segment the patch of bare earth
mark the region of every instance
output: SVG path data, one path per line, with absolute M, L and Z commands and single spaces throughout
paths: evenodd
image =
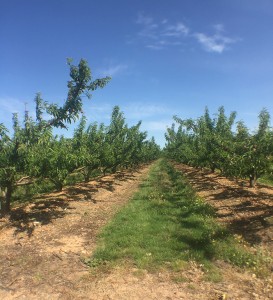
M 37 299 L 41 300 L 68 299 L 127 299 L 207 299 L 211 300 L 230 299 L 272 299 L 272 288 L 269 280 L 254 279 L 251 274 L 245 274 L 226 264 L 219 262 L 219 266 L 223 271 L 223 281 L 216 283 L 204 281 L 205 274 L 201 266 L 193 262 L 184 271 L 176 272 L 159 271 L 155 273 L 151 273 L 131 267 L 119 267 L 104 273 L 95 274 L 83 263 L 84 259 L 90 257 L 96 245 L 97 236 L 102 226 L 106 224 L 120 207 L 126 203 L 137 189 L 143 177 L 147 175 L 149 167 L 145 167 L 137 172 L 120 173 L 116 175 L 103 177 L 95 181 L 66 188 L 63 192 L 44 195 L 39 198 L 33 203 L 13 210 L 10 220 L 0 220 L 0 285 L 0 299 Z M 212 187 L 211 192 L 216 192 Z
M 175 167 L 185 175 L 199 196 L 201 197 L 216 209 L 217 217 L 218 221 L 224 224 L 232 232 L 245 240 L 251 247 L 251 251 L 261 251 L 267 255 L 273 257 L 273 188 L 262 184 L 257 184 L 255 188 L 248 187 L 248 183 L 243 180 L 232 180 L 214 173 L 198 169 L 182 164 L 175 164 Z M 254 287 L 253 291 L 257 298 L 245 298 L 248 299 L 273 299 L 273 285 L 272 287 L 273 278 L 272 274 L 266 280 L 258 280 L 255 276 L 247 279 L 250 285 Z M 255 285 L 259 281 L 264 288 L 265 293 Z M 238 274 L 230 272 L 230 275 L 235 281 Z M 245 274 L 240 274 L 246 279 L 249 275 Z M 270 269 L 273 271 L 273 264 Z M 230 277 L 227 271 L 226 276 Z
M 179 164 L 175 167 L 182 171 L 199 195 L 209 203 L 216 208 L 218 220 L 228 226 L 231 231 L 242 236 L 250 244 L 254 246 L 256 245 L 265 249 L 272 253 L 273 251 L 273 187 L 257 184 L 256 188 L 249 188 L 247 182 L 241 180 L 237 181 L 228 179 L 218 174 L 199 170 L 182 164 Z

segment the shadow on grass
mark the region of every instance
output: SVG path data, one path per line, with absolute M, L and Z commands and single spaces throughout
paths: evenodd
M 215 247 L 215 241 L 226 242 L 227 237 L 229 236 L 228 231 L 223 228 L 216 223 L 211 217 L 215 215 L 214 209 L 210 206 L 205 203 L 199 202 L 197 198 L 195 203 L 192 198 L 190 201 L 181 202 L 181 200 L 174 201 L 172 200 L 174 207 L 180 207 L 181 211 L 176 221 L 180 229 L 174 234 L 175 238 L 181 242 L 181 245 L 186 244 L 188 249 L 190 249 L 189 255 L 188 259 L 194 259 L 201 260 L 205 259 L 210 261 L 217 257 L 217 250 Z
M 225 177 L 207 172 L 198 170 L 187 166 L 180 165 L 176 165 L 176 168 L 182 171 L 197 192 L 208 192 L 208 202 L 217 207 L 217 216 L 220 221 L 226 222 L 227 228 L 232 232 L 243 236 L 245 240 L 251 244 L 262 244 L 268 231 L 272 230 L 272 225 L 265 220 L 273 216 L 273 192 L 273 187 L 258 184 L 256 189 L 241 186 L 235 181 L 230 180 L 230 185 L 221 184 L 219 181 L 226 178 Z M 265 193 L 264 188 L 268 189 L 270 193 Z

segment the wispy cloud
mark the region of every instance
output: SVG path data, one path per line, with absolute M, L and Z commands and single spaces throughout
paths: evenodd
M 101 112 L 105 113 L 106 112 L 110 112 L 112 110 L 113 106 L 108 103 L 103 103 L 105 104 L 97 105 L 90 105 L 90 109 L 91 109 L 97 112 Z
M 112 105 L 108 103 L 93 104 L 93 103 L 90 105 L 85 105 L 84 109 L 84 113 L 87 117 L 90 122 L 99 122 L 97 123 L 104 122 L 108 122 L 111 116 L 112 108 L 113 110 L 113 105 Z
M 161 105 L 142 103 L 138 102 L 140 103 L 133 103 L 124 107 L 123 108 L 126 116 L 129 118 L 140 120 L 140 119 L 149 118 L 154 116 L 158 117 L 167 114 L 171 114 L 171 113 L 170 109 L 165 107 Z
M 194 35 L 197 40 L 203 47 L 206 51 L 213 52 L 222 53 L 227 47 L 227 46 L 229 43 L 222 39 L 221 36 L 209 36 L 203 33 L 197 33 Z
M 156 40 L 157 38 L 158 24 L 155 23 L 152 17 L 144 16 L 143 14 L 139 14 L 137 18 L 136 23 L 141 26 L 141 30 L 138 32 L 138 36 L 141 38 L 146 38 Z
M 229 48 L 229 46 L 237 41 L 235 38 L 231 38 L 227 36 L 225 32 L 224 25 L 222 24 L 216 24 L 212 26 L 215 32 L 214 34 L 210 35 L 203 33 L 196 33 L 193 35 L 196 39 L 203 47 L 206 51 L 211 52 L 221 53 Z
M 163 118 L 166 116 L 174 115 L 175 111 L 166 106 L 152 103 L 148 104 L 147 102 L 142 101 L 140 102 L 130 102 L 129 104 L 121 105 L 120 108 L 126 118 L 126 119 L 134 121 L 145 120 L 152 120 L 159 117 Z M 84 111 L 86 115 L 94 117 L 94 116 L 105 117 L 103 118 L 110 116 L 114 105 L 107 103 L 102 103 L 98 105 L 93 105 L 87 106 Z
M 102 76 L 112 76 L 110 77 L 116 76 L 122 73 L 128 69 L 128 65 L 124 64 L 119 64 L 115 65 L 111 65 L 104 69 L 102 69 L 98 70 L 98 73 Z
M 5 115 L 8 113 L 10 114 L 19 112 L 20 111 L 24 109 L 24 102 L 14 98 L 8 97 L 2 97 L 4 98 L 0 98 L 0 102 L 1 110 L 2 114 Z
M 6 127 L 10 130 L 12 129 L 12 117 L 13 113 L 18 113 L 19 115 L 19 122 L 23 120 L 24 112 L 24 111 L 26 107 L 29 112 L 29 116 L 30 116 L 35 119 L 35 111 L 32 103 L 27 102 L 21 99 L 10 97 L 0 97 L 0 108 L 1 106 L 0 113 L 0 123 L 4 123 Z
M 159 43 L 155 44 L 148 44 L 144 47 L 154 50 L 162 50 L 164 48 L 162 44 L 161 42 L 161 44 Z
M 187 26 L 183 22 L 179 21 L 175 23 L 171 23 L 169 20 L 165 19 L 157 22 L 151 17 L 143 14 L 139 14 L 137 18 L 136 23 L 141 27 L 137 34 L 138 40 L 140 42 L 147 48 L 154 50 L 162 50 L 172 46 L 181 46 L 185 44 L 185 40 L 191 39 L 197 41 L 202 47 L 206 51 L 213 53 L 218 53 L 220 54 L 229 49 L 231 44 L 233 44 L 238 41 L 238 39 L 232 38 L 227 35 L 223 24 L 219 23 L 212 26 L 214 32 L 210 34 L 203 32 L 194 32 Z
M 140 30 L 138 32 L 137 37 L 138 35 L 138 40 L 144 43 L 145 47 L 155 50 L 160 50 L 165 48 L 169 46 L 176 46 L 181 44 L 181 40 L 189 34 L 189 29 L 183 22 L 171 23 L 166 19 L 160 20 L 162 21 L 157 22 L 151 17 L 143 14 L 139 14 L 137 18 L 136 23 L 140 26 Z
M 153 18 L 152 18 L 141 13 L 139 13 L 137 18 L 136 23 L 143 25 L 147 25 L 150 26 L 148 25 L 153 24 Z
M 167 26 L 167 27 L 165 32 L 163 32 L 163 36 L 174 37 L 176 37 L 187 36 L 189 32 L 189 28 L 184 25 L 183 23 L 179 22 L 175 25 L 173 25 Z
M 164 143 L 164 134 L 168 126 L 172 123 L 172 119 L 170 116 L 174 115 L 177 112 L 170 108 L 161 104 L 152 103 L 148 104 L 146 101 L 142 101 L 140 102 L 130 102 L 129 104 L 121 105 L 120 106 L 121 111 L 124 112 L 124 116 L 129 126 L 135 125 L 138 121 L 142 121 L 141 130 L 144 131 L 148 131 L 149 136 L 153 136 L 157 135 L 159 140 L 163 147 Z M 95 121 L 99 123 L 103 122 L 106 126 L 110 123 L 111 115 L 113 109 L 113 105 L 106 103 L 101 103 L 97 105 L 94 104 L 87 106 L 84 112 L 90 122 L 94 122 Z
M 144 121 L 143 124 L 144 129 L 148 131 L 151 131 L 156 132 L 154 131 L 162 132 L 166 132 L 167 127 L 170 126 L 171 122 L 171 120 L 164 120 L 160 121 Z
M 12 126 L 12 114 L 15 113 L 19 113 L 22 115 L 24 111 L 24 103 L 22 100 L 10 97 L 0 97 L 0 108 L 1 106 L 0 113 L 0 123 L 4 123 L 6 127 L 10 130 L 11 130 Z
M 216 31 L 220 32 L 224 32 L 225 30 L 224 29 L 224 25 L 219 23 L 214 25 L 213 26 L 213 27 Z

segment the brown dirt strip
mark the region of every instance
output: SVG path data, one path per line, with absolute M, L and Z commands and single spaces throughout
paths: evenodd
M 233 232 L 241 236 L 250 244 L 254 246 L 258 246 L 266 249 L 273 254 L 273 187 L 257 184 L 256 188 L 251 188 L 247 187 L 247 182 L 241 180 L 237 181 L 228 179 L 216 173 L 212 173 L 194 168 L 181 164 L 176 164 L 176 168 L 182 171 L 199 195 L 215 208 L 216 208 L 218 220 L 226 225 Z

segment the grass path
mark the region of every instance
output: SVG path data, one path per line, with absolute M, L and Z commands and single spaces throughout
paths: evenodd
M 186 261 L 195 261 L 203 265 L 208 274 L 214 276 L 213 267 L 213 262 L 218 259 L 231 263 L 240 267 L 249 267 L 253 273 L 265 272 L 267 266 L 262 258 L 247 251 L 245 247 L 239 243 L 227 229 L 216 221 L 216 211 L 204 201 L 200 199 L 184 177 L 164 160 L 159 160 L 152 168 L 148 176 L 141 185 L 139 190 L 132 199 L 115 217 L 105 228 L 101 235 L 101 241 L 95 253 L 89 262 L 90 266 L 115 262 L 120 265 L 121 261 L 129 262 L 140 268 L 151 270 L 166 266 L 175 270 Z

